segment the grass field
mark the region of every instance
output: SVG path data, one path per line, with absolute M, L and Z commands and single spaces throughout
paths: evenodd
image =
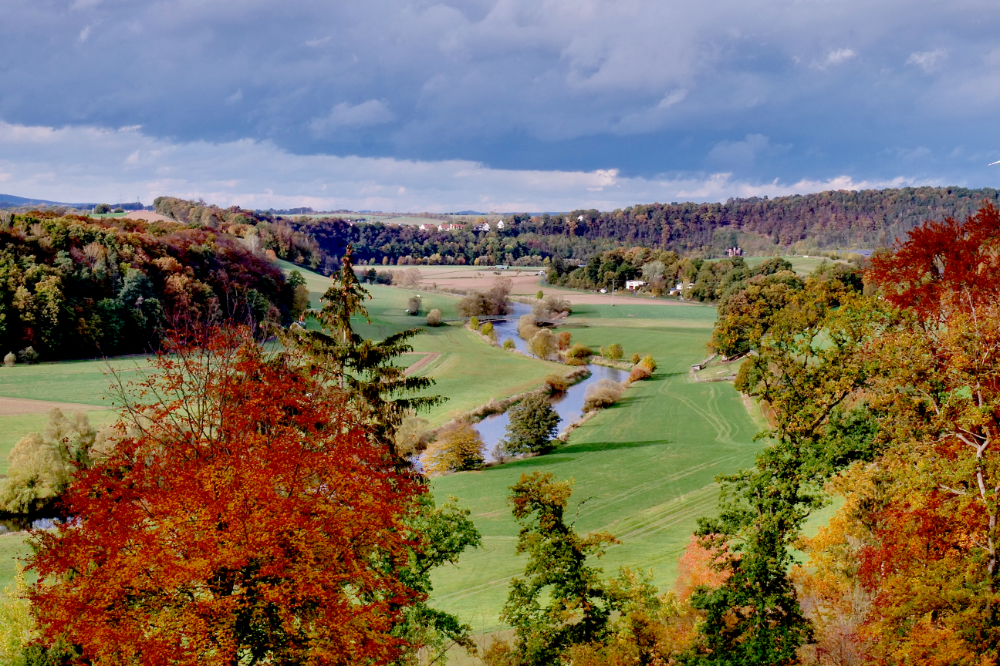
M 525 472 L 544 471 L 576 481 L 571 511 L 585 499 L 576 524 L 580 531 L 609 530 L 622 540 L 599 563 L 609 575 L 623 565 L 645 570 L 652 568 L 655 582 L 662 590 L 671 587 L 679 557 L 695 526 L 697 517 L 714 513 L 718 490 L 713 477 L 751 465 L 759 445 L 752 440 L 760 427 L 730 383 L 693 383 L 688 374 L 689 366 L 705 358 L 705 345 L 715 318 L 714 308 L 630 305 L 580 307 L 570 320 L 587 326 L 569 329 L 575 341 L 595 346 L 621 342 L 627 357 L 633 353 L 652 354 L 660 366 L 652 379 L 629 388 L 621 403 L 590 420 L 573 434 L 568 445 L 552 454 L 478 472 L 457 474 L 436 479 L 433 488 L 438 499 L 454 494 L 471 512 L 484 537 L 484 549 L 464 555 L 458 565 L 437 571 L 433 601 L 440 607 L 457 613 L 479 632 L 497 629 L 497 615 L 505 599 L 510 578 L 523 572 L 524 558 L 515 557 L 517 527 L 505 502 L 509 487 Z
M 825 257 L 796 255 L 782 256 L 782 258 L 788 260 L 792 265 L 795 272 L 802 276 L 810 274 L 820 265 L 824 262 L 831 263 L 842 263 L 847 264 L 848 262 L 840 260 L 835 260 Z M 752 268 L 761 264 L 772 257 L 746 257 L 745 259 L 748 266 Z

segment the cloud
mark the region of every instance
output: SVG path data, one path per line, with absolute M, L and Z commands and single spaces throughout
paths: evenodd
M 234 104 L 240 102 L 243 98 L 243 93 L 241 88 L 234 93 L 228 96 L 227 96 L 225 100 L 227 104 Z
M 841 48 L 829 52 L 821 65 L 822 68 L 841 64 L 857 57 L 857 53 L 853 50 L 849 48 Z
M 706 159 L 710 162 L 728 168 L 746 168 L 754 165 L 758 158 L 765 155 L 774 155 L 786 152 L 793 147 L 789 145 L 772 145 L 768 137 L 758 133 L 749 135 L 742 141 L 731 142 L 727 141 L 719 142 L 709 152 Z
M 373 99 L 353 106 L 345 102 L 335 105 L 328 115 L 312 119 L 309 126 L 315 136 L 325 136 L 343 129 L 360 128 L 392 122 L 395 118 L 383 101 Z
M 932 73 L 940 68 L 940 64 L 948 57 L 948 50 L 939 48 L 932 51 L 915 52 L 910 55 L 906 62 L 907 65 L 914 65 L 919 67 L 927 73 Z
M 429 161 L 458 158 L 518 169 L 592 170 L 613 168 L 643 176 L 702 168 L 707 150 L 722 141 L 761 132 L 774 144 L 794 144 L 779 175 L 788 182 L 825 173 L 851 173 L 861 163 L 871 176 L 894 177 L 895 164 L 881 153 L 888 147 L 938 141 L 931 149 L 942 154 L 969 136 L 993 137 L 1000 76 L 993 56 L 1000 19 L 985 0 L 949 3 L 938 0 L 803 2 L 724 0 L 371 0 L 359 3 L 302 0 L 292 12 L 274 0 L 223 2 L 160 0 L 154 2 L 5 0 L 0 28 L 0 60 L 19 63 L 0 72 L 0 108 L 0 118 L 25 125 L 117 126 L 142 122 L 148 135 L 192 141 L 268 140 L 292 153 L 326 152 Z M 912 74 L 952 64 L 950 76 L 920 80 Z M 241 103 L 223 103 L 235 91 L 243 91 Z M 247 35 L 267 35 L 266 49 Z M 835 75 L 816 77 L 817 67 Z M 45 58 L 23 58 L 37 51 Z
M 928 184 L 928 180 L 899 177 L 888 180 L 857 180 L 845 175 L 814 180 L 754 182 L 734 178 L 731 172 L 681 173 L 651 177 L 623 177 L 617 169 L 598 169 L 589 171 L 496 169 L 468 160 L 425 161 L 328 155 L 294 155 L 266 141 L 242 140 L 227 142 L 173 142 L 148 136 L 135 126 L 120 129 L 31 127 L 0 122 L 0 180 L 9 194 L 62 201 L 112 200 L 124 191 L 149 204 L 155 196 L 166 195 L 260 208 L 309 206 L 318 209 L 365 209 L 405 212 L 429 211 L 438 212 L 491 208 L 501 211 L 549 211 L 591 207 L 607 210 L 639 203 L 685 200 L 718 201 L 737 196 L 772 196 L 825 190 Z M 752 136 L 737 144 L 769 149 L 770 144 L 766 137 Z

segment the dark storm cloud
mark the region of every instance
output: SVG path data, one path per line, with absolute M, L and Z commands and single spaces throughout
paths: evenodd
M 913 1 L 578 0 L 296 2 L 164 0 L 160 2 L 3 0 L 0 27 L 0 121 L 27 127 L 141 127 L 143 135 L 163 141 L 227 143 L 250 138 L 298 155 L 352 155 L 425 161 L 466 159 L 500 169 L 582 171 L 615 169 L 630 177 L 728 172 L 749 181 L 908 178 L 982 185 L 990 174 L 981 167 L 1000 154 L 1000 139 L 994 120 L 1000 99 L 1000 21 L 993 3 Z

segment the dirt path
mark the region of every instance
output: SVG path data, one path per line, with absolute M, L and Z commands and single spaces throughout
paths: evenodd
M 67 413 L 75 411 L 90 411 L 106 409 L 109 407 L 87 404 L 58 402 L 13 398 L 0 397 L 0 416 L 9 416 L 48 413 L 54 408 L 58 408 Z
M 404 370 L 404 375 L 410 375 L 425 367 L 441 356 L 441 352 L 429 352 L 422 358 L 415 363 Z

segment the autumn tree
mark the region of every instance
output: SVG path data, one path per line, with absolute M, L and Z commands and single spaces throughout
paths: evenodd
M 513 454 L 540 453 L 548 451 L 552 446 L 552 440 L 558 429 L 560 418 L 550 404 L 547 395 L 540 393 L 531 393 L 508 411 L 509 420 L 503 445 L 506 451 Z
M 483 465 L 485 445 L 477 430 L 468 421 L 458 421 L 440 430 L 434 441 L 429 444 L 420 459 L 425 470 L 432 474 L 477 469 Z
M 18 441 L 8 456 L 9 466 L 7 476 L 0 480 L 0 511 L 12 513 L 30 514 L 51 510 L 69 484 L 71 476 L 76 469 L 87 467 L 91 460 L 91 451 L 99 439 L 97 431 L 83 412 L 77 412 L 68 418 L 57 407 L 49 413 L 49 422 L 42 433 L 30 433 Z
M 330 371 L 310 364 L 294 350 L 270 357 L 243 331 L 220 331 L 180 345 L 153 361 L 156 371 L 134 388 L 117 432 L 120 439 L 108 454 L 75 478 L 63 502 L 74 520 L 32 537 L 37 551 L 31 566 L 39 578 L 30 595 L 44 639 L 77 645 L 87 662 L 163 664 L 299 663 L 390 663 L 412 647 L 400 632 L 408 609 L 423 602 L 426 593 L 409 578 L 414 553 L 420 551 L 421 536 L 413 529 L 424 487 L 415 475 L 401 472 L 387 446 L 372 447 L 371 427 L 351 405 L 351 398 Z
M 550 329 L 545 328 L 541 328 L 533 335 L 528 342 L 528 347 L 532 354 L 543 360 L 555 351 L 555 347 L 554 337 Z

